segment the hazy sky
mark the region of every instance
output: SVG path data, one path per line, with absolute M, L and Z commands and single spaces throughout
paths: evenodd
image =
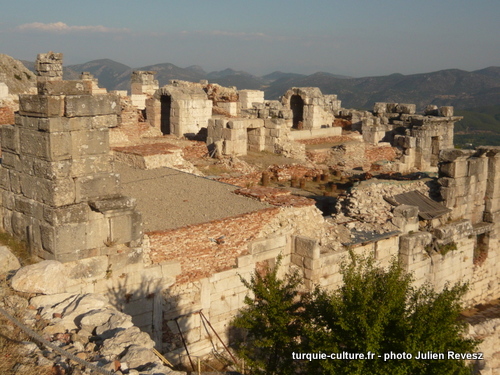
M 37 53 L 52 51 L 64 53 L 65 64 L 83 63 L 94 59 L 109 58 L 134 68 L 159 63 L 169 62 L 182 67 L 198 64 L 207 71 L 231 68 L 261 75 L 277 70 L 307 74 L 319 71 L 355 76 L 383 75 L 392 73 L 413 74 L 452 68 L 475 70 L 494 65 L 500 67 L 500 0 L 344 0 L 340 1 L 328 0 L 255 0 L 251 1 L 231 0 L 145 0 L 95 1 L 17 0 L 2 3 L 0 14 L 0 52 L 19 59 L 34 60 Z

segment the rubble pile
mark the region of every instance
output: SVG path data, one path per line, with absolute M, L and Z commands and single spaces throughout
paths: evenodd
M 15 294 L 5 296 L 0 303 L 1 308 L 16 314 L 24 325 L 40 334 L 44 338 L 67 353 L 98 367 L 116 374 L 144 375 L 183 374 L 163 365 L 162 361 L 152 350 L 155 344 L 148 334 L 135 327 L 130 316 L 115 309 L 103 295 L 95 294 L 76 294 L 62 293 L 50 295 L 42 295 L 27 299 Z M 36 344 L 32 342 L 25 342 L 22 349 L 26 356 L 26 365 L 35 363 L 39 368 L 51 368 L 55 374 L 89 374 L 91 370 L 51 348 Z M 14 331 L 13 322 L 5 330 Z
M 398 229 L 389 221 L 393 218 L 392 207 L 383 197 L 391 197 L 395 195 L 415 190 L 419 191 L 428 196 L 429 188 L 426 184 L 426 180 L 410 181 L 392 181 L 372 179 L 361 183 L 351 190 L 350 194 L 345 197 L 340 197 L 336 205 L 336 210 L 335 221 L 338 223 L 346 223 L 352 229 L 367 231 L 371 230 L 380 233 L 396 230 Z

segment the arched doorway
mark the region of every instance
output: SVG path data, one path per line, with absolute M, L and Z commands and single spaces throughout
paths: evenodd
M 293 116 L 293 128 L 296 129 L 302 129 L 303 123 L 304 102 L 302 98 L 298 95 L 292 95 L 290 99 L 290 109 L 292 110 Z
M 160 128 L 162 133 L 165 134 L 170 134 L 172 133 L 171 128 L 171 124 L 170 120 L 171 114 L 172 99 L 170 95 L 162 95 L 160 98 L 161 107 L 160 124 Z

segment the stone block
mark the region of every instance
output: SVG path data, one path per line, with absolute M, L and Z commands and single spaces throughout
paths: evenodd
M 19 153 L 20 149 L 19 131 L 17 127 L 10 125 L 2 125 L 0 129 L 1 149 L 5 151 L 6 150 L 10 151 L 14 153 Z
M 92 248 L 102 248 L 106 246 L 112 246 L 113 244 L 110 240 L 109 220 L 102 215 L 89 215 L 89 220 L 86 225 L 87 229 L 87 247 L 91 249 Z
M 280 236 L 278 237 L 270 238 L 262 240 L 253 241 L 249 246 L 249 251 L 253 254 L 257 254 L 269 250 L 280 248 L 284 249 L 286 245 L 287 241 L 286 240 L 286 236 Z
M 0 165 L 0 189 L 6 190 L 9 191 L 11 190 L 10 180 L 9 171 L 8 169 L 4 168 Z
M 19 114 L 22 115 L 36 117 L 60 117 L 64 115 L 64 96 L 36 95 L 27 95 L 23 94 L 19 96 Z
M 28 216 L 37 218 L 38 219 L 43 219 L 43 205 L 40 203 L 31 199 L 26 198 L 22 196 L 16 195 L 15 198 L 14 210 L 18 212 L 22 213 Z
M 33 158 L 33 172 L 34 176 L 49 180 L 62 179 L 70 177 L 71 168 L 72 164 L 70 160 L 65 160 L 57 161 L 53 162 L 35 158 Z
M 247 138 L 247 134 L 246 129 L 238 129 L 224 128 L 222 131 L 222 137 L 227 140 L 238 141 L 245 141 Z
M 21 153 L 34 156 L 46 160 L 51 161 L 66 160 L 71 158 L 71 143 L 70 134 L 67 132 L 57 132 L 51 133 L 20 128 L 20 137 L 21 141 L 20 147 Z
M 70 178 L 53 180 L 48 180 L 32 176 L 24 175 L 20 175 L 20 180 L 19 178 L 22 194 L 26 197 L 49 205 L 58 206 L 62 206 L 75 203 L 75 187 L 73 179 Z
M 452 162 L 458 159 L 465 159 L 470 157 L 476 152 L 473 150 L 465 150 L 457 149 L 451 148 L 453 149 L 444 149 L 440 151 L 439 158 L 441 162 Z
M 416 112 L 416 104 L 403 104 L 401 103 L 396 106 L 396 110 L 398 113 L 405 114 L 415 114 Z
M 112 157 L 107 153 L 105 154 L 97 155 L 93 155 L 87 156 L 83 158 L 73 159 L 70 165 L 69 175 L 73 177 L 79 177 L 89 175 L 105 173 L 112 173 L 113 171 Z
M 2 151 L 2 161 L 1 166 L 7 169 L 14 170 L 20 170 L 21 168 L 20 158 L 18 154 L 10 152 L 5 150 L 6 151 Z
M 59 225 L 73 223 L 85 223 L 89 219 L 89 215 L 90 209 L 89 205 L 85 203 L 81 203 L 60 207 L 43 206 L 43 218 L 48 224 L 55 225 Z
M 427 232 L 418 232 L 416 233 L 408 234 L 400 237 L 400 254 L 410 255 L 415 253 L 419 253 L 423 251 L 425 246 L 431 243 L 432 239 L 431 233 Z
M 66 80 L 62 81 L 39 81 L 37 84 L 37 89 L 39 94 L 44 95 L 84 95 L 84 94 L 88 95 L 92 94 L 92 81 L 87 81 L 79 80 L 73 81 Z
M 83 95 L 67 96 L 65 99 L 65 116 L 70 117 L 79 117 L 90 116 L 120 114 L 121 109 L 119 96 L 114 94 L 100 94 L 91 96 Z
M 28 235 L 27 228 L 29 227 L 30 223 L 30 217 L 20 212 L 13 211 L 11 221 L 12 226 L 13 234 L 19 238 L 24 241 L 27 241 Z
M 104 129 L 102 130 L 91 130 L 71 131 L 72 156 L 74 159 L 83 157 L 81 156 L 94 155 L 100 155 L 108 153 L 110 149 L 109 142 L 109 129 Z
M 128 266 L 134 265 L 138 265 L 143 268 L 142 260 L 143 256 L 142 249 L 133 249 L 133 250 L 121 253 L 113 254 L 108 257 L 111 270 L 115 271 L 119 271 L 123 269 Z
M 76 191 L 76 203 L 98 198 L 103 198 L 118 195 L 120 182 L 118 174 L 99 174 L 74 178 Z
M 458 178 L 462 177 L 466 177 L 468 173 L 468 164 L 467 160 L 463 160 L 457 159 L 456 161 L 441 164 L 439 170 L 440 174 L 449 177 Z
M 445 240 L 456 241 L 460 238 L 469 236 L 473 233 L 473 229 L 470 220 L 461 220 L 456 222 L 445 225 L 434 229 L 434 234 L 437 239 L 441 240 Z
M 320 256 L 320 248 L 317 240 L 306 237 L 300 236 L 295 237 L 294 250 L 293 252 L 299 255 L 310 258 L 314 259 L 318 259 Z
M 453 106 L 443 106 L 439 108 L 439 116 L 448 117 L 454 116 L 453 115 L 454 111 L 452 110 L 454 109 Z
M 28 128 L 34 130 L 38 130 L 39 128 L 39 123 L 43 118 L 24 116 L 18 115 L 20 114 L 16 112 L 15 117 L 15 124 L 19 127 L 23 127 Z

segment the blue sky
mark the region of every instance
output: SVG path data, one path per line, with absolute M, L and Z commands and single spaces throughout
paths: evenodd
M 231 68 L 261 75 L 277 70 L 307 74 L 322 71 L 358 77 L 396 73 L 409 74 L 456 68 L 470 71 L 490 66 L 500 66 L 500 0 L 463 1 L 459 0 L 364 0 L 336 1 L 332 0 L 288 1 L 194 0 L 172 1 L 167 0 L 119 1 L 103 0 L 67 1 L 53 0 L 35 1 L 17 0 L 2 5 L 0 21 L 0 52 L 19 59 L 34 60 L 37 53 L 50 51 L 64 52 L 65 64 L 83 63 L 94 59 L 109 58 L 133 67 L 169 62 L 182 67 L 198 65 L 209 71 Z

